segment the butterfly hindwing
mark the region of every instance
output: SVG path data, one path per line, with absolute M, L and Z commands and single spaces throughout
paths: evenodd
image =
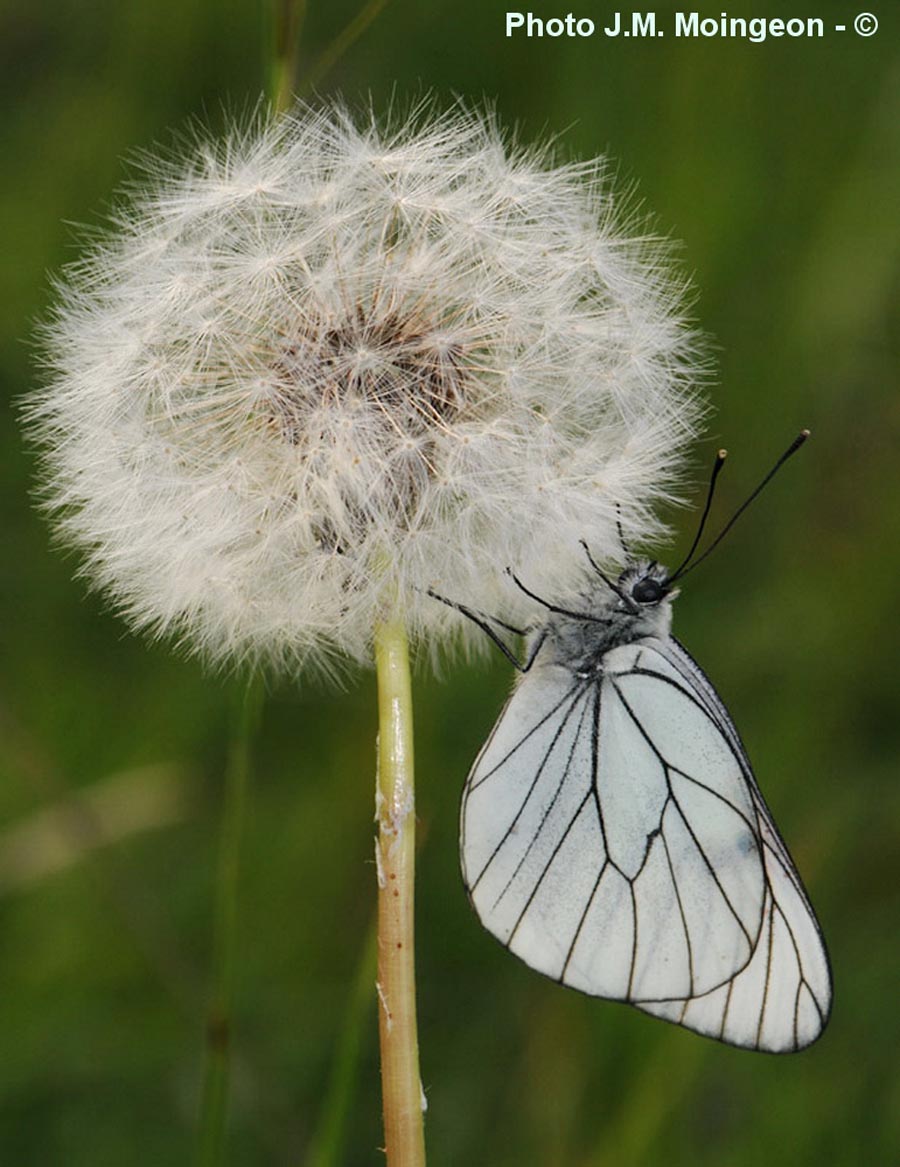
M 735 1045 L 774 1052 L 788 1052 L 806 1047 L 820 1035 L 830 1012 L 832 992 L 830 969 L 821 931 L 801 881 L 759 789 L 736 730 L 716 692 L 697 664 L 673 637 L 660 644 L 661 652 L 707 709 L 731 742 L 742 767 L 761 839 L 766 888 L 760 936 L 751 961 L 730 983 L 708 994 L 691 999 L 643 1004 L 644 1010 Z

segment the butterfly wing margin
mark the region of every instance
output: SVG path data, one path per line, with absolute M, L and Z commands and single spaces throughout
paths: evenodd
M 722 702 L 697 663 L 673 637 L 653 646 L 660 661 L 651 659 L 650 665 L 680 679 L 716 722 L 739 759 L 756 818 L 765 875 L 765 897 L 759 937 L 750 961 L 730 982 L 707 994 L 676 1000 L 638 1003 L 644 1011 L 734 1045 L 771 1052 L 789 1052 L 802 1049 L 817 1039 L 828 1020 L 832 997 L 831 971 L 822 933 L 806 892 L 759 789 L 737 731 Z

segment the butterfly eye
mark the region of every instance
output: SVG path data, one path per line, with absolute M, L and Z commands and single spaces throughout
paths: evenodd
M 646 577 L 637 581 L 632 590 L 632 595 L 633 599 L 640 603 L 645 604 L 657 602 L 664 597 L 665 591 L 658 581 L 654 579 Z

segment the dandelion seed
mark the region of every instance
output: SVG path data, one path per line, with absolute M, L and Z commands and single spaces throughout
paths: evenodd
M 681 322 L 680 289 L 668 273 L 665 249 L 650 239 L 632 239 L 617 225 L 601 162 L 556 166 L 548 153 L 508 146 L 491 118 L 459 110 L 441 116 L 426 108 L 387 128 L 337 109 L 299 109 L 210 142 L 197 142 L 187 161 L 145 163 L 147 183 L 118 213 L 112 230 L 60 283 L 57 310 L 47 332 L 51 378 L 26 409 L 45 451 L 46 498 L 64 538 L 84 553 L 86 574 L 110 595 L 133 625 L 177 637 L 215 662 L 249 658 L 289 667 L 333 658 L 371 659 L 373 626 L 399 612 L 413 635 L 427 642 L 472 634 L 454 613 L 426 596 L 428 586 L 514 618 L 522 598 L 507 586 L 501 567 L 514 563 L 540 586 L 552 570 L 555 595 L 580 578 L 579 538 L 588 538 L 599 557 L 621 557 L 615 520 L 634 544 L 660 533 L 651 507 L 670 493 L 697 419 L 695 339 Z

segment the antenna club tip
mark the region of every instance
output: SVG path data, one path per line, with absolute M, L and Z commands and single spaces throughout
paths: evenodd
M 804 441 L 811 436 L 811 431 L 807 428 L 803 428 L 800 432 L 799 438 Z
M 717 452 L 716 456 L 718 461 L 723 461 L 727 458 L 728 452 L 726 448 L 720 448 Z

